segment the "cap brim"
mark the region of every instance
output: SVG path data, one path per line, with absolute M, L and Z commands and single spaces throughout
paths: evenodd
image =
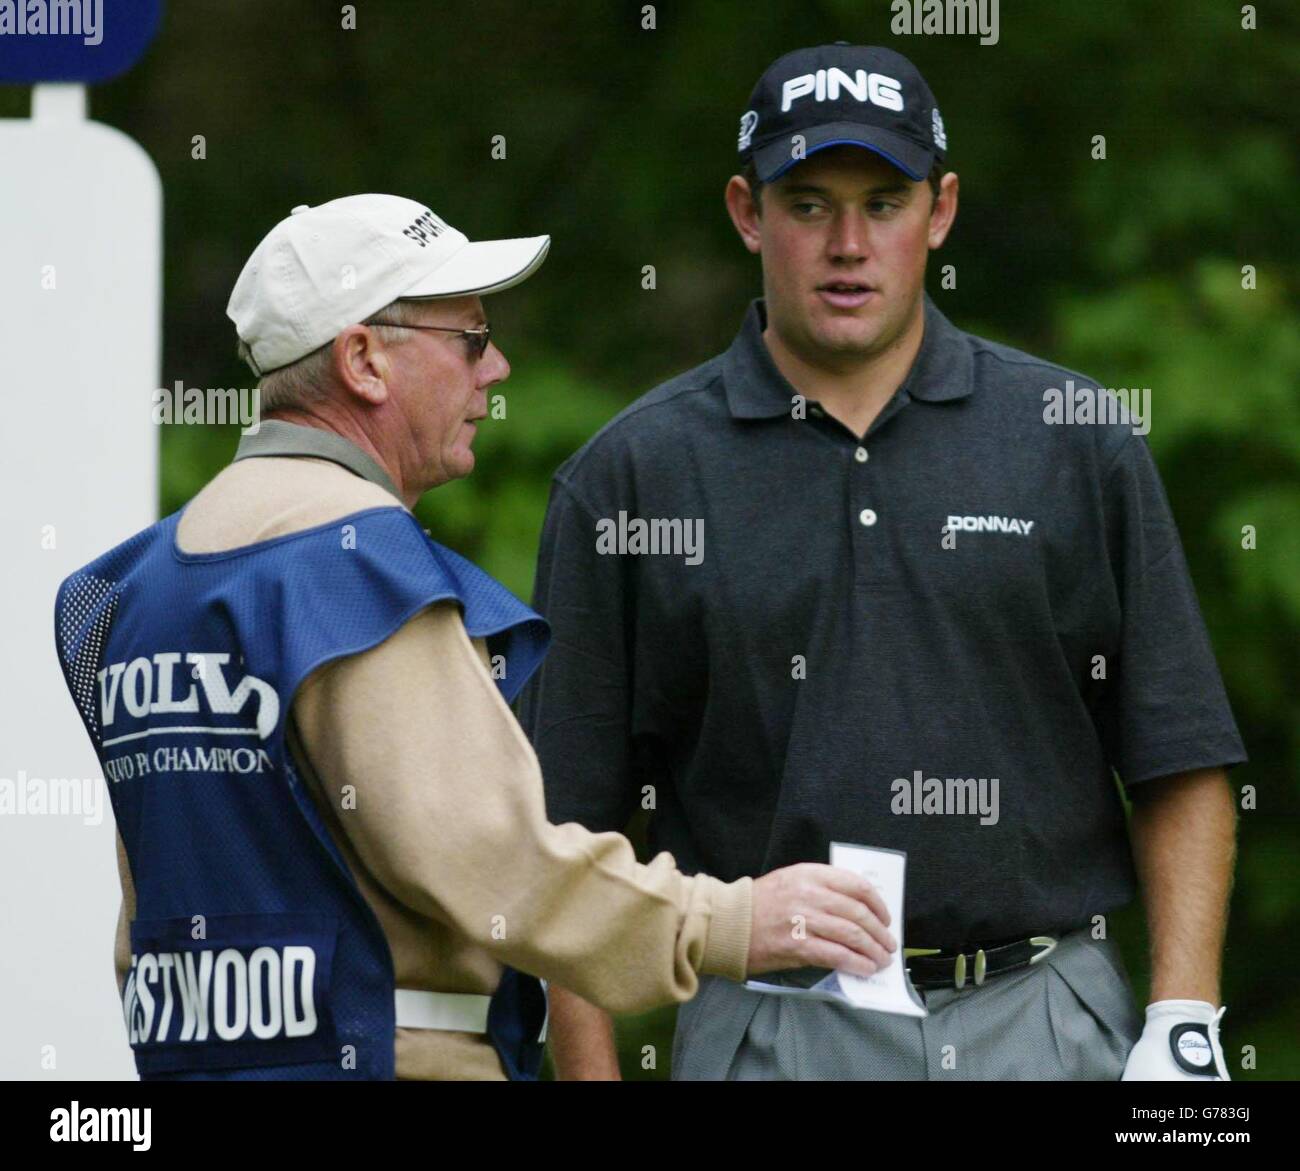
M 501 291 L 524 281 L 541 266 L 549 250 L 550 236 L 533 237 L 468 243 L 430 274 L 421 278 L 409 289 L 402 293 L 402 298 L 425 298 L 488 294 Z
M 936 152 L 894 132 L 854 122 L 842 122 L 815 127 L 803 132 L 804 142 L 801 157 L 792 157 L 791 136 L 783 136 L 775 141 L 756 148 L 752 156 L 760 182 L 770 183 L 808 156 L 833 146 L 848 145 L 863 147 L 882 157 L 914 181 L 924 181 L 937 156 Z

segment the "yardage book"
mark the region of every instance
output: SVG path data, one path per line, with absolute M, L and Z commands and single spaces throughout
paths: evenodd
M 746 981 L 745 987 L 758 992 L 831 1000 L 862 1009 L 924 1018 L 929 1014 L 908 977 L 904 958 L 903 917 L 906 852 L 833 842 L 830 848 L 830 864 L 856 873 L 870 881 L 879 892 L 889 913 L 892 932 L 899 946 L 888 966 L 868 978 L 834 971 L 810 988 L 772 984 L 755 980 Z

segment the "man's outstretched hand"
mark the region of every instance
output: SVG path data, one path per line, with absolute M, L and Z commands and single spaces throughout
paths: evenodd
M 753 920 L 748 965 L 750 975 L 787 969 L 811 967 L 839 970 L 866 977 L 887 966 L 898 944 L 888 930 L 889 916 L 881 896 L 867 880 L 847 870 L 817 863 L 802 863 L 776 870 L 753 881 Z

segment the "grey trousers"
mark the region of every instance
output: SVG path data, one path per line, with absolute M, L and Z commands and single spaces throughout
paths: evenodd
M 1118 947 L 1110 940 L 1095 941 L 1086 929 L 1063 936 L 1054 951 L 1030 967 L 991 977 L 980 987 L 917 990 L 930 1014 L 925 1020 L 862 1010 L 823 1001 L 757 993 L 722 978 L 703 977 L 698 995 L 679 1010 L 671 1073 L 677 1080 L 1117 1080 L 1143 1026 Z

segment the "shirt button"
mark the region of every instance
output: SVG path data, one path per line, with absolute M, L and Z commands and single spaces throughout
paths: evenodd
M 860 463 L 866 462 L 868 458 L 868 451 L 863 447 L 858 447 L 855 452 L 855 459 Z
M 875 524 L 877 520 L 877 515 L 875 511 L 869 508 L 861 511 L 859 515 L 860 522 L 865 526 L 871 526 Z

